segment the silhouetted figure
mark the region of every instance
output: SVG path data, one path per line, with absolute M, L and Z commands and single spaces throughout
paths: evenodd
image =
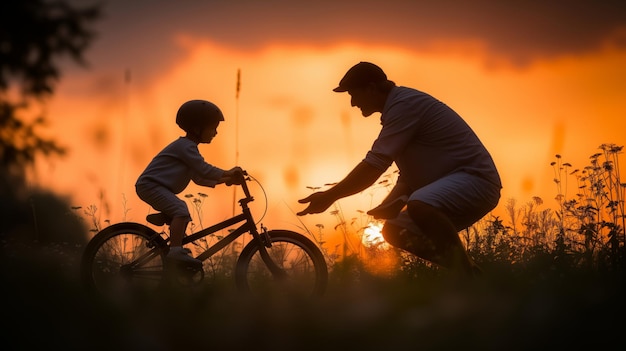
M 224 118 L 220 109 L 212 103 L 204 100 L 192 100 L 183 104 L 179 109 L 176 116 L 176 124 L 186 132 L 186 136 L 180 137 L 171 143 L 158 153 L 139 177 L 136 183 L 136 192 L 142 200 L 171 219 L 170 228 L 170 249 L 167 259 L 176 261 L 194 266 L 201 266 L 201 261 L 189 256 L 190 251 L 182 246 L 182 242 L 188 223 L 192 220 L 186 203 L 175 195 L 182 192 L 191 181 L 201 186 L 214 187 L 218 184 L 225 183 L 229 185 L 238 183 L 238 175 L 242 170 L 238 166 L 226 171 L 207 163 L 199 152 L 198 143 L 210 143 L 217 134 L 217 127 Z
M 338 199 L 358 193 L 370 186 L 395 162 L 399 170 L 399 175 L 395 186 L 379 206 L 367 212 L 373 217 L 386 220 L 383 230 L 383 235 L 387 242 L 441 266 L 472 275 L 480 271 L 468 255 L 457 233 L 472 225 L 496 207 L 500 197 L 501 181 L 491 156 L 477 136 L 464 120 L 448 106 L 428 94 L 408 87 L 398 86 L 386 76 L 381 68 L 369 62 L 360 62 L 348 70 L 334 92 L 348 92 L 351 97 L 351 105 L 360 108 L 364 118 L 380 111 L 382 128 L 371 149 L 364 158 L 344 179 L 328 190 L 314 193 L 298 202 L 308 203 L 308 207 L 297 214 L 302 215 L 323 212 Z

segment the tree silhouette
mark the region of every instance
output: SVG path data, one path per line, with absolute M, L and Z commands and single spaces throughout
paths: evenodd
M 80 65 L 86 65 L 82 55 L 96 34 L 88 26 L 101 15 L 99 5 L 92 5 L 82 8 L 73 7 L 65 1 L 29 0 L 19 1 L 4 1 L 0 3 L 0 173 L 3 187 L 22 187 L 24 183 L 25 170 L 33 164 L 37 155 L 49 156 L 54 154 L 61 155 L 66 151 L 55 141 L 42 136 L 37 132 L 39 127 L 45 123 L 45 116 L 39 112 L 33 117 L 33 105 L 43 105 L 47 97 L 53 94 L 55 85 L 60 78 L 59 60 L 67 56 Z
M 54 92 L 55 85 L 61 77 L 60 61 L 68 57 L 78 65 L 86 65 L 83 54 L 96 35 L 89 26 L 100 16 L 100 5 L 91 5 L 80 8 L 69 4 L 69 0 L 21 0 L 0 2 L 0 235 L 14 231 L 21 233 L 34 232 L 34 237 L 40 241 L 43 237 L 43 232 L 37 229 L 37 223 L 43 215 L 36 211 L 38 206 L 50 211 L 63 206 L 63 201 L 40 190 L 26 188 L 27 170 L 34 165 L 36 158 L 63 154 L 66 150 L 54 140 L 42 135 L 40 128 L 46 121 L 44 106 L 47 100 Z M 58 230 L 62 225 L 57 224 L 46 227 Z M 76 232 L 66 227 L 68 233 Z

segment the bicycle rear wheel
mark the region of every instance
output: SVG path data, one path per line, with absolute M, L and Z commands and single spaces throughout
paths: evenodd
M 328 280 L 328 272 L 326 262 L 320 249 L 309 239 L 298 233 L 286 230 L 272 230 L 267 232 L 271 240 L 271 247 L 266 247 L 267 252 L 275 264 L 279 266 L 286 274 L 285 279 L 274 277 L 261 257 L 259 243 L 253 240 L 243 249 L 237 261 L 235 275 L 237 286 L 242 292 L 249 293 L 256 296 L 270 294 L 277 296 L 307 297 L 320 296 L 325 292 Z
M 152 292 L 160 285 L 163 277 L 163 263 L 167 245 L 164 239 L 153 230 L 141 224 L 128 222 L 116 224 L 106 228 L 94 236 L 86 247 L 81 260 L 81 279 L 87 290 L 107 300 L 118 301 L 135 297 L 139 294 Z

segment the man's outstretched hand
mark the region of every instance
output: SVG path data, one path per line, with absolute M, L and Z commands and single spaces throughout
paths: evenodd
M 308 207 L 301 211 L 296 214 L 299 216 L 310 214 L 321 213 L 330 207 L 334 203 L 335 199 L 331 198 L 326 192 L 316 192 L 303 199 L 297 201 L 300 203 L 309 203 Z

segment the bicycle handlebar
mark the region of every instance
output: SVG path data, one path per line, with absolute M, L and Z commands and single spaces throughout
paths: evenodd
M 243 171 L 239 174 L 240 180 L 240 186 L 242 187 L 244 194 L 246 197 L 247 198 L 252 199 L 249 189 L 247 185 L 247 182 L 249 178 L 245 178 L 249 175 L 248 174 L 245 170 L 241 170 Z
M 267 204 L 268 206 L 267 197 L 265 191 L 260 183 L 257 179 L 249 175 L 244 169 L 239 173 L 240 181 L 240 185 L 244 193 L 245 197 L 238 200 L 245 212 L 248 203 L 254 201 L 254 197 L 252 196 L 248 187 L 248 182 L 253 181 L 258 184 L 262 193 L 265 198 L 265 209 L 261 219 L 264 218 L 267 211 Z M 260 223 L 260 220 L 255 223 L 257 224 Z

